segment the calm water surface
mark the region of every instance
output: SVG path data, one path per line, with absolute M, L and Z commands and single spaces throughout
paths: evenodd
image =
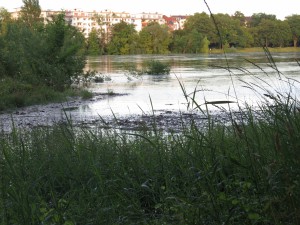
M 140 116 L 146 114 L 151 115 L 153 112 L 152 107 L 157 115 L 163 115 L 164 127 L 175 126 L 179 111 L 187 112 L 187 101 L 180 86 L 182 84 L 187 94 L 192 93 L 196 90 L 195 100 L 202 108 L 205 101 L 222 101 L 226 100 L 237 101 L 242 105 L 246 102 L 254 106 L 262 100 L 263 94 L 270 94 L 278 92 L 289 93 L 294 96 L 299 96 L 300 67 L 299 63 L 300 53 L 288 53 L 273 54 L 273 58 L 276 64 L 272 65 L 267 59 L 264 53 L 252 53 L 250 54 L 228 54 L 227 58 L 223 55 L 175 55 L 153 56 L 138 55 L 128 56 L 104 56 L 88 58 L 86 70 L 98 70 L 102 75 L 111 78 L 103 83 L 95 84 L 89 87 L 91 91 L 102 94 L 88 101 L 73 100 L 69 102 L 53 104 L 32 106 L 17 110 L 8 114 L 0 114 L 0 130 L 11 131 L 13 126 L 22 127 L 47 126 L 59 121 L 67 121 L 66 114 L 76 124 L 84 124 L 88 125 L 97 124 L 100 120 L 99 115 L 107 121 L 113 121 L 113 115 L 122 120 L 139 120 Z M 130 67 L 142 68 L 143 62 L 154 59 L 171 64 L 171 74 L 159 76 L 150 75 L 132 76 L 127 72 Z M 217 108 L 210 106 L 211 113 L 220 114 Z M 230 108 L 238 107 L 236 103 L 231 103 Z M 118 94 L 114 96 L 108 96 L 107 92 Z M 126 122 L 125 127 L 131 124 Z
M 79 109 L 80 113 L 87 116 L 106 115 L 110 115 L 113 113 L 118 116 L 125 116 L 129 114 L 137 114 L 148 113 L 152 111 L 151 100 L 154 110 L 185 111 L 187 103 L 180 86 L 180 81 L 184 86 L 187 93 L 192 93 L 196 88 L 197 92 L 195 98 L 198 104 L 202 104 L 206 101 L 214 101 L 231 100 L 236 101 L 236 96 L 240 103 L 246 102 L 254 105 L 261 100 L 261 94 L 267 94 L 268 91 L 273 92 L 276 90 L 282 92 L 291 91 L 287 82 L 291 83 L 296 86 L 291 92 L 296 95 L 299 91 L 300 71 L 300 67 L 297 61 L 300 60 L 300 53 L 281 53 L 272 55 L 276 65 L 271 64 L 264 53 L 246 53 L 248 54 L 208 55 L 179 55 L 147 56 L 143 55 L 123 56 L 111 56 L 89 57 L 87 62 L 86 69 L 95 70 L 112 79 L 103 83 L 91 85 L 90 90 L 94 92 L 124 94 L 119 96 L 108 97 L 103 100 L 96 101 L 83 105 Z M 141 68 L 143 63 L 152 59 L 158 60 L 171 64 L 171 71 L 170 75 L 153 76 L 149 75 L 133 76 L 128 74 L 128 68 L 132 67 Z M 259 94 L 252 90 L 255 87 Z

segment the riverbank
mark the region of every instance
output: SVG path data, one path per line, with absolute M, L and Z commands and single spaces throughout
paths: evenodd
M 197 126 L 204 128 L 207 127 L 208 121 L 208 116 L 202 113 L 197 110 L 193 111 L 183 111 L 183 112 L 171 110 L 155 110 L 149 113 L 145 113 L 116 116 L 112 111 L 110 115 L 100 115 L 92 116 L 81 112 L 88 105 L 94 102 L 99 102 L 125 95 L 118 93 L 111 94 L 107 93 L 94 93 L 92 98 L 87 99 L 83 99 L 79 97 L 73 97 L 66 101 L 59 103 L 51 103 L 43 105 L 37 105 L 11 110 L 8 112 L 0 114 L 0 126 L 5 133 L 10 132 L 14 129 L 29 130 L 35 129 L 41 127 L 50 127 L 60 123 L 65 124 L 71 122 L 74 127 L 90 129 L 117 130 L 122 131 L 129 131 L 152 130 L 154 125 L 157 130 L 166 133 L 181 133 L 187 125 L 191 125 L 192 121 L 196 121 Z M 228 113 L 217 110 L 215 111 L 210 111 L 210 119 L 221 124 L 225 124 L 229 122 L 230 118 Z
M 108 78 L 100 83 L 91 83 L 87 90 L 72 90 L 68 95 L 68 91 L 59 95 L 64 97 L 58 103 L 49 103 L 45 105 L 33 105 L 29 107 L 22 107 L 9 110 L 9 113 L 0 115 L 3 131 L 11 130 L 12 118 L 16 127 L 23 127 L 50 126 L 59 121 L 66 122 L 69 116 L 75 125 L 83 125 L 90 127 L 98 125 L 102 127 L 137 130 L 142 123 L 150 126 L 151 117 L 154 112 L 162 130 L 172 129 L 176 130 L 181 129 L 178 122 L 182 117 L 186 122 L 191 115 L 204 122 L 196 112 L 187 110 L 188 104 L 192 107 L 193 103 L 188 103 L 181 88 L 180 83 L 184 86 L 186 93 L 191 96 L 196 87 L 195 99 L 203 106 L 205 101 L 226 100 L 236 101 L 235 95 L 239 97 L 240 104 L 244 104 L 246 99 L 254 105 L 262 100 L 263 93 L 273 93 L 276 88 L 282 92 L 291 91 L 288 80 L 298 80 L 299 65 L 294 60 L 300 57 L 300 54 L 274 54 L 273 58 L 279 63 L 277 69 L 285 72 L 279 83 L 277 71 L 271 71 L 264 54 L 229 54 L 230 64 L 234 66 L 231 70 L 235 75 L 230 77 L 226 67 L 227 63 L 223 55 L 195 55 L 147 56 L 142 55 L 128 56 L 91 57 L 88 61 L 87 70 L 93 70 L 104 71 L 97 76 Z M 170 75 L 145 75 L 131 76 L 127 74 L 125 69 L 130 65 L 137 66 L 148 60 L 154 59 L 170 63 L 172 70 Z M 265 82 L 272 83 L 271 89 L 255 89 L 252 83 L 264 85 Z M 210 110 L 210 114 L 215 116 L 217 120 L 225 120 L 225 116 Z M 41 90 L 42 95 L 50 96 L 46 89 L 30 88 L 37 92 Z M 13 93 L 25 99 L 27 94 L 23 88 L 20 96 L 19 91 Z M 228 93 L 229 87 L 231 90 L 232 78 L 235 84 L 235 92 Z M 259 70 L 245 59 L 255 62 L 259 62 Z M 233 111 L 237 109 L 236 104 L 231 104 Z M 235 66 L 242 67 L 245 71 L 237 70 Z M 298 90 L 298 81 L 292 91 Z M 248 84 L 250 88 L 246 88 L 244 84 Z M 106 124 L 100 124 L 105 120 Z M 286 82 L 281 81 L 286 78 Z M 77 94 L 81 92 L 85 95 Z M 52 98 L 47 99 L 51 102 Z M 255 77 L 259 77 L 258 81 Z
M 225 52 L 230 53 L 249 53 L 262 52 L 266 51 L 261 47 L 243 48 L 233 48 L 235 47 L 231 48 L 225 49 Z M 280 47 L 273 48 L 269 47 L 268 50 L 272 53 L 289 53 L 300 52 L 300 47 L 286 47 L 278 48 Z M 224 54 L 224 50 L 220 49 L 211 49 L 210 53 L 217 54 Z
M 72 89 L 70 88 L 63 91 L 59 91 L 44 85 L 32 85 L 20 80 L 15 80 L 11 78 L 6 77 L 1 80 L 0 85 L 1 92 L 0 101 L 0 113 L 11 110 L 20 109 L 24 107 L 40 104 L 47 104 L 66 101 L 70 98 L 79 97 L 85 99 L 91 98 L 93 95 L 86 90 L 82 89 Z
M 177 122 L 182 128 L 180 133 L 165 133 L 156 126 L 163 120 L 149 116 L 151 128 L 142 123 L 141 130 L 128 130 L 78 127 L 73 125 L 72 118 L 65 122 L 61 122 L 48 127 L 40 126 L 30 130 L 16 129 L 10 134 L 2 133 L 0 140 L 1 160 L 0 201 L 0 214 L 3 224 L 39 224 L 167 224 L 221 224 L 225 223 L 236 224 L 297 224 L 299 220 L 300 192 L 300 160 L 298 152 L 299 147 L 300 117 L 293 99 L 289 98 L 287 103 L 282 98 L 271 104 L 262 104 L 258 112 L 261 117 L 256 117 L 252 107 L 243 112 L 243 120 L 237 123 L 234 117 L 230 117 L 229 124 L 216 123 L 208 117 L 189 117 L 189 123 L 178 117 Z M 202 119 L 206 121 L 206 129 L 202 129 L 197 123 Z M 79 102 L 73 102 L 73 106 L 66 110 L 70 110 Z
M 279 89 L 272 85 L 270 90 L 251 79 L 248 82 L 243 72 L 243 86 L 260 97 L 255 107 L 242 100 L 237 110 L 233 110 L 234 101 L 225 101 L 209 95 L 212 89 L 195 89 L 195 83 L 200 78 L 198 73 L 185 82 L 193 85 L 189 87 L 175 80 L 179 91 L 186 99 L 184 107 L 193 110 L 187 111 L 160 110 L 155 98 L 151 97 L 152 111 L 128 116 L 113 113 L 112 103 L 119 105 L 127 98 L 136 101 L 148 86 L 141 85 L 142 92 L 132 93 L 138 85 L 148 83 L 156 87 L 162 81 L 164 93 L 170 94 L 167 83 L 172 83 L 172 75 L 156 77 L 145 77 L 142 81 L 132 84 L 121 74 L 116 74 L 108 83 L 97 86 L 92 99 L 72 98 L 65 102 L 21 108 L 0 116 L 3 123 L 0 138 L 0 167 L 2 175 L 0 181 L 0 224 L 63 224 L 67 225 L 84 224 L 298 224 L 300 207 L 300 159 L 298 155 L 300 127 L 299 101 L 293 91 L 293 83 L 287 83 L 282 74 L 271 74 L 276 81 L 267 78 L 268 84 L 279 84 Z M 219 91 L 228 72 L 218 74 L 215 69 L 212 78 Z M 102 116 L 104 102 L 110 103 L 110 117 Z M 255 81 L 262 81 L 264 72 L 257 74 L 248 67 L 246 72 L 258 77 Z M 283 67 L 286 74 L 289 70 L 292 75 L 298 76 L 298 68 Z M 91 116 L 86 116 L 85 112 L 91 112 L 96 105 L 102 106 Z M 241 92 L 236 85 L 235 94 L 243 99 Z M 204 100 L 195 94 L 204 92 Z M 212 106 L 219 110 L 217 114 L 210 110 Z M 158 89 L 158 99 L 162 98 L 161 88 Z M 170 97 L 163 105 L 170 107 Z M 263 89 L 262 93 L 256 92 L 256 86 Z M 123 89 L 124 83 L 133 89 Z M 5 122 L 11 128 L 5 131 Z M 215 82 L 219 75 L 222 82 Z M 220 57 L 212 57 L 220 63 Z M 290 87 L 285 91 L 283 83 Z M 171 108 L 178 108 L 171 102 Z M 230 106 L 225 110 L 224 104 Z M 260 65 L 260 73 L 264 68 Z

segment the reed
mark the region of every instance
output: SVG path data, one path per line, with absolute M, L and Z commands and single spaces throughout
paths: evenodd
M 276 88 L 261 78 L 253 75 L 254 82 L 244 82 L 244 87 L 251 90 L 262 99 L 256 108 L 239 100 L 237 94 L 234 94 L 238 108 L 237 112 L 231 109 L 232 101 L 209 101 L 199 102 L 196 97 L 198 91 L 197 87 L 192 93 L 187 93 L 184 84 L 180 83 L 184 95 L 190 108 L 208 117 L 206 127 L 200 127 L 194 119 L 189 126 L 182 121 L 182 133 L 162 133 L 156 126 L 155 114 L 152 126 L 140 131 L 132 132 L 74 127 L 71 120 L 66 123 L 59 123 L 51 127 L 28 130 L 14 130 L 10 133 L 1 133 L 0 142 L 0 225 L 15 224 L 62 224 L 66 225 L 85 224 L 254 224 L 300 224 L 300 123 L 299 104 L 295 90 L 294 81 L 285 77 L 279 70 L 268 49 L 263 49 L 271 67 L 275 72 L 280 86 Z M 213 105 L 228 115 L 230 123 L 222 121 L 217 122 L 208 110 Z M 228 64 L 227 69 L 231 78 L 235 76 Z M 282 85 L 289 85 L 288 91 L 281 91 Z M 227 104 L 228 109 L 220 105 Z
M 286 93 L 273 93 L 267 93 L 266 100 L 273 96 L 272 101 L 262 102 L 257 109 L 246 105 L 240 113 L 243 119 L 234 116 L 234 112 L 229 110 L 228 114 L 231 118 L 231 125 L 214 122 L 212 116 L 208 121 L 208 128 L 198 127 L 195 121 L 191 126 L 183 125 L 184 129 L 180 134 L 162 134 L 153 123 L 152 128 L 134 133 L 123 133 L 118 131 L 94 130 L 83 128 L 75 128 L 70 121 L 66 124 L 61 123 L 49 128 L 38 128 L 28 131 L 14 129 L 10 134 L 2 134 L 0 142 L 0 166 L 1 170 L 0 193 L 0 224 L 140 224 L 299 224 L 300 186 L 300 169 L 299 144 L 300 118 L 297 99 Z M 193 106 L 202 113 L 209 112 L 200 108 L 201 104 L 196 101 L 194 93 L 186 96 Z M 218 106 L 221 101 L 203 103 Z M 256 89 L 250 83 L 248 88 Z

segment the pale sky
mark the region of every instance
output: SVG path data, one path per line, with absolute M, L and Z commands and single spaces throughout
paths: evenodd
M 128 0 L 39 0 L 42 9 L 50 9 L 54 10 L 69 9 L 79 9 L 87 11 L 92 10 L 100 11 L 107 9 L 118 12 L 140 13 L 143 12 L 156 12 L 168 15 L 185 15 L 189 14 L 191 15 L 197 12 L 208 12 L 207 8 L 203 0 Z M 236 11 L 241 11 L 246 16 L 250 16 L 254 13 L 259 13 L 261 12 L 269 14 L 275 14 L 278 19 L 283 19 L 287 16 L 294 14 L 300 14 L 300 0 L 206 0 L 210 7 L 213 13 L 227 13 L 231 15 Z M 0 0 L 0 7 L 4 7 L 10 11 L 23 5 L 22 0 Z

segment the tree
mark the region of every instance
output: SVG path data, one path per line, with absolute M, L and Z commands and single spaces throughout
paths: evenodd
M 7 30 L 7 24 L 12 21 L 10 13 L 4 8 L 0 8 L 0 35 L 3 34 L 5 34 Z
M 165 25 L 161 25 L 156 22 L 151 22 L 139 32 L 139 42 L 143 53 L 150 54 L 165 54 L 169 52 L 168 48 L 171 41 L 171 38 L 168 27 Z
M 103 47 L 101 45 L 100 36 L 100 32 L 93 28 L 91 32 L 90 31 L 89 36 L 87 40 L 87 47 L 88 55 L 98 55 L 103 54 Z
M 300 36 L 300 15 L 294 15 L 286 17 L 286 21 L 287 21 L 290 27 L 293 37 L 293 46 L 296 47 L 298 46 L 298 44 Z
M 203 12 L 204 13 L 196 13 L 192 16 L 188 17 L 185 23 L 184 28 L 185 30 L 190 32 L 195 29 L 200 33 L 206 36 L 209 41 L 210 41 L 211 45 L 218 45 L 219 41 L 219 37 L 218 37 L 216 29 L 212 19 L 211 19 L 209 15 Z
M 230 16 L 227 14 L 223 14 L 219 13 L 221 14 L 215 14 L 214 16 L 217 29 L 218 27 L 220 37 L 217 43 L 220 47 L 223 47 L 223 45 L 227 45 L 229 47 L 243 47 L 250 46 L 253 41 L 253 40 L 250 34 L 244 26 L 241 26 L 240 20 L 235 19 L 235 18 Z M 220 44 L 221 38 L 223 43 L 221 43 Z
M 253 46 L 254 42 L 254 39 L 252 34 L 251 34 L 249 29 L 245 27 L 240 27 L 240 28 L 237 32 L 238 37 L 237 40 L 237 46 L 245 48 L 245 47 L 249 47 Z
M 275 46 L 282 47 L 288 46 L 292 38 L 292 32 L 290 27 L 287 21 L 276 20 L 276 34 L 274 39 L 274 43 L 273 43 Z
M 114 25 L 113 25 L 112 29 L 111 38 L 108 44 L 107 48 L 108 54 L 121 55 L 127 54 L 131 54 L 135 52 L 137 45 L 137 32 L 132 24 L 127 24 L 126 22 L 122 21 L 121 22 Z
M 35 24 L 41 21 L 40 15 L 41 13 L 41 8 L 39 4 L 39 0 L 23 0 L 23 2 L 24 6 L 22 6 L 21 11 L 21 20 L 26 23 L 29 27 L 33 27 L 34 25 Z
M 271 14 L 259 13 L 254 13 L 251 17 L 250 27 L 257 27 L 262 21 L 263 20 L 268 20 L 275 21 L 276 19 L 276 15 Z
M 39 103 L 53 98 L 52 91 L 62 91 L 69 87 L 72 81 L 72 78 L 82 74 L 85 63 L 85 57 L 83 53 L 84 36 L 80 31 L 73 27 L 66 24 L 63 14 L 54 17 L 45 27 L 41 22 L 37 28 L 35 24 L 31 27 L 20 20 L 11 20 L 6 23 L 6 31 L 0 34 L 0 76 L 1 92 L 0 109 L 8 107 L 17 107 L 26 105 L 28 102 Z M 0 24 L 3 25 L 3 19 Z
M 105 45 L 108 41 L 108 35 L 110 31 L 110 23 L 106 22 L 109 19 L 100 14 L 96 14 L 96 12 L 93 16 L 93 20 L 96 21 L 99 26 L 99 30 L 98 31 L 100 36 L 100 40 L 101 44 L 100 45 L 102 46 L 102 50 L 104 51 L 104 47 Z
M 173 35 L 173 39 L 171 47 L 171 50 L 176 53 L 198 53 L 202 52 L 204 53 L 208 52 L 209 47 L 209 42 L 206 37 L 202 37 L 204 36 L 195 29 L 190 32 L 185 30 L 182 30 L 174 31 Z
M 244 14 L 242 12 L 238 11 L 236 11 L 232 17 L 233 19 L 238 20 L 241 26 L 245 26 L 246 19 Z
M 28 26 L 24 26 L 24 22 L 15 21 L 9 24 L 7 32 L 3 37 L 4 47 L 0 59 L 5 72 L 5 76 L 9 77 L 25 84 L 36 86 L 45 86 L 58 91 L 62 91 L 71 84 L 71 78 L 81 74 L 85 64 L 85 58 L 82 51 L 84 44 L 84 37 L 82 33 L 75 28 L 65 23 L 64 14 L 60 14 L 54 17 L 52 21 L 47 24 L 43 30 L 36 29 L 32 29 Z
M 44 62 L 40 63 L 43 71 L 39 71 L 39 75 L 40 75 L 44 83 L 52 88 L 60 91 L 63 90 L 71 84 L 71 78 L 82 74 L 82 71 L 85 65 L 85 56 L 83 52 L 85 40 L 83 34 L 76 28 L 70 25 L 67 25 L 65 21 L 65 15 L 62 13 L 54 17 L 52 22 L 48 23 L 45 28 L 45 32 L 42 32 L 42 40 L 44 41 L 43 56 Z
M 257 42 L 264 46 L 269 47 L 269 46 L 274 47 L 281 47 L 286 46 L 291 39 L 292 35 L 291 30 L 287 22 L 285 21 L 277 20 L 263 19 L 260 23 L 256 28 L 255 30 L 255 34 Z
M 170 48 L 171 52 L 178 53 L 186 53 L 187 49 L 186 48 L 187 39 L 186 41 L 186 30 L 182 29 L 184 30 L 177 30 L 173 31 L 172 40 L 170 44 Z

